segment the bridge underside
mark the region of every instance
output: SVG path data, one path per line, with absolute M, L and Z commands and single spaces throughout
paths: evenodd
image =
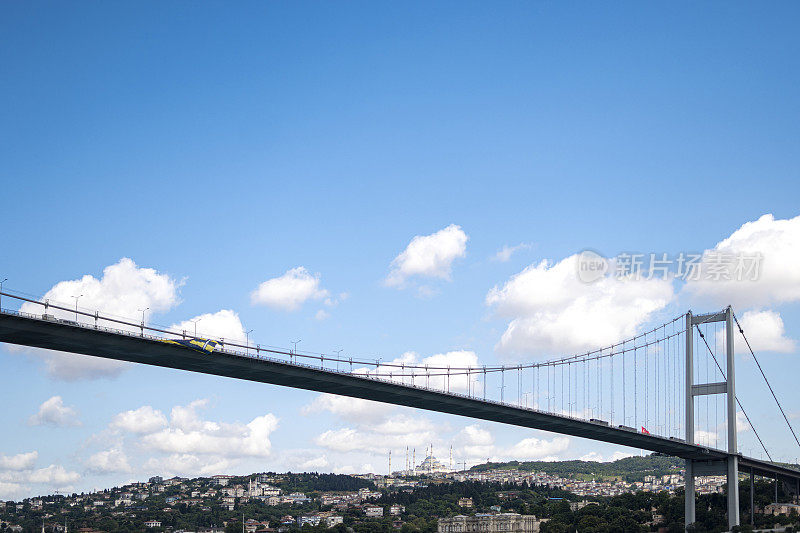
M 367 378 L 350 374 L 273 360 L 223 353 L 205 354 L 149 338 L 115 333 L 93 328 L 2 313 L 0 317 L 0 342 L 48 349 L 203 373 L 359 398 L 536 429 L 637 448 L 697 461 L 718 461 L 727 457 L 727 453 L 674 440 L 558 415 L 437 391 Z M 742 469 L 754 468 L 755 474 L 791 480 L 800 479 L 800 472 L 755 459 L 740 457 L 739 464 Z

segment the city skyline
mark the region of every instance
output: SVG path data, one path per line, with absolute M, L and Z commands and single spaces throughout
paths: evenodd
M 7 225 L 0 271 L 3 287 L 89 309 L 208 335 L 302 350 L 425 364 L 512 364 L 567 355 L 621 340 L 688 311 L 709 312 L 733 304 L 794 427 L 800 423 L 800 406 L 791 395 L 798 374 L 797 341 L 800 337 L 800 213 L 798 205 L 797 39 L 791 22 L 799 8 L 786 2 L 770 12 L 741 4 L 727 12 L 699 5 L 691 21 L 653 6 L 480 6 L 296 6 L 247 3 L 236 14 L 218 6 L 69 6 L 47 3 L 40 10 L 21 5 L 2 6 L 0 61 L 8 77 L 3 87 L 2 202 Z M 388 452 L 402 458 L 406 447 L 452 449 L 457 461 L 569 459 L 611 460 L 640 450 L 435 413 L 210 376 L 4 345 L 0 346 L 0 384 L 7 407 L 0 414 L 0 500 L 64 490 L 79 492 L 159 475 L 193 476 L 264 471 L 385 472 Z M 794 460 L 800 453 L 745 347 L 737 346 L 741 397 L 777 459 Z M 669 257 L 669 275 L 625 281 L 610 274 L 599 282 L 579 279 L 577 263 L 588 250 L 618 265 L 633 255 Z M 759 261 L 757 277 L 730 281 L 675 278 L 680 254 L 710 258 L 716 251 Z M 740 450 L 757 457 L 759 445 L 744 425 L 740 428 Z

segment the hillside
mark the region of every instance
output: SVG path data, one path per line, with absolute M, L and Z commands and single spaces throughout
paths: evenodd
M 624 458 L 611 462 L 604 462 L 573 460 L 563 461 L 530 461 L 490 462 L 472 467 L 470 471 L 475 472 L 506 469 L 513 470 L 542 472 L 564 476 L 587 476 L 607 478 L 614 477 L 630 481 L 640 481 L 644 476 L 649 475 L 659 476 L 678 472 L 684 467 L 684 461 L 677 458 L 652 454 L 645 456 L 633 456 Z

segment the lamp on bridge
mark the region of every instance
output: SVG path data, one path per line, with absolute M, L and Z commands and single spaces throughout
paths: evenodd
M 84 295 L 82 294 L 77 296 L 73 296 L 71 297 L 75 299 L 75 320 L 77 323 L 78 319 L 78 299 Z
M 149 307 L 147 307 L 143 309 L 138 309 L 138 311 L 142 312 L 141 331 L 142 337 L 144 334 L 145 318 L 145 314 L 148 309 L 149 311 Z

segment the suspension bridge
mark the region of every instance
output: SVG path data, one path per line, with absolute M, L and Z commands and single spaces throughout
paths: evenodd
M 185 330 L 175 331 L 92 311 L 1 291 L 0 296 L 22 302 L 22 310 L 0 309 L 0 342 L 210 374 L 377 401 L 564 434 L 671 455 L 685 460 L 685 524 L 695 522 L 695 476 L 726 475 L 729 526 L 739 525 L 739 475 L 749 474 L 751 490 L 749 507 L 751 522 L 754 510 L 752 486 L 755 475 L 773 479 L 784 484 L 786 494 L 800 498 L 800 469 L 773 461 L 769 451 L 736 394 L 734 335 L 740 333 L 757 364 L 757 359 L 731 307 L 710 314 L 686 314 L 608 347 L 566 357 L 510 366 L 431 366 L 283 349 L 222 338 L 212 354 L 163 341 L 201 337 Z M 741 412 L 768 459 L 743 456 L 738 445 L 737 412 Z M 766 383 L 799 448 L 800 442 L 771 386 Z

